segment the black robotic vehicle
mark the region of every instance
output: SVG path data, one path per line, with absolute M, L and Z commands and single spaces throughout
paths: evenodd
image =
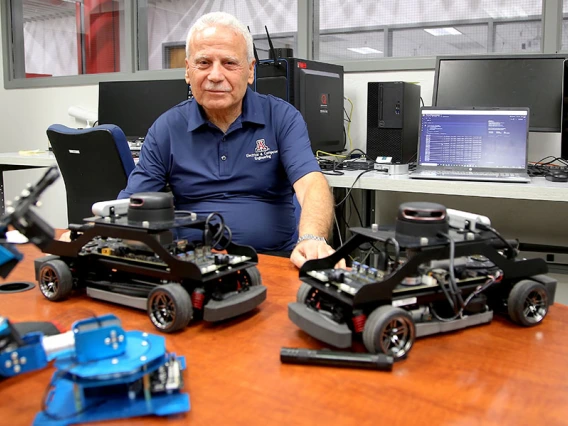
M 70 225 L 71 242 L 52 240 L 41 250 L 51 255 L 35 260 L 35 271 L 40 291 L 48 300 L 57 301 L 67 298 L 74 289 L 84 288 L 90 297 L 145 310 L 154 326 L 162 332 L 172 332 L 185 328 L 192 319 L 202 319 L 209 322 L 221 321 L 251 311 L 266 299 L 266 290 L 256 265 L 259 257 L 253 247 L 237 245 L 231 241 L 230 231 L 219 214 L 213 213 L 204 218 L 190 212 L 174 212 L 173 195 L 165 193 L 141 193 L 132 195 L 129 200 L 119 200 L 97 203 L 93 206 L 94 217 L 86 219 L 83 225 Z M 196 228 L 202 237 L 198 242 L 173 238 L 176 228 Z
M 491 322 L 494 312 L 505 312 L 514 323 L 527 327 L 539 324 L 546 316 L 555 296 L 556 280 L 546 275 L 548 268 L 544 259 L 524 259 L 519 257 L 516 241 L 505 240 L 493 227 L 487 217 L 445 208 L 441 205 L 432 203 L 405 203 L 400 206 L 394 228 L 352 228 L 353 236 L 330 257 L 306 262 L 300 271 L 301 286 L 297 294 L 297 302 L 289 304 L 289 318 L 306 333 L 326 343 L 339 348 L 350 348 L 355 339 L 361 339 L 366 349 L 372 353 L 384 353 L 398 359 L 406 357 L 413 345 L 415 338 Z M 349 255 L 365 244 L 377 253 L 375 265 L 353 262 L 349 268 L 333 269 L 341 259 L 349 260 Z

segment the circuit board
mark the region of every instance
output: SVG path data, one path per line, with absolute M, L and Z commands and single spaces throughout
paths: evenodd
M 384 277 L 384 271 L 354 262 L 351 269 L 337 269 L 315 270 L 307 272 L 308 275 L 327 285 L 331 285 L 336 286 L 339 290 L 352 295 L 356 294 L 359 289 L 363 286 L 381 281 Z
M 155 267 L 167 268 L 168 264 L 143 243 L 135 241 L 126 241 L 121 239 L 97 237 L 83 247 L 78 255 L 83 256 L 102 256 L 116 259 L 120 259 L 154 266 Z M 247 256 L 235 255 L 213 252 L 210 247 L 190 244 L 185 240 L 180 240 L 167 247 L 170 254 L 178 260 L 195 264 L 200 270 L 201 274 L 206 274 L 211 273 L 229 266 L 239 265 L 252 259 Z
M 387 274 L 383 271 L 358 262 L 353 262 L 351 269 L 329 269 L 308 271 L 306 274 L 328 286 L 334 286 L 340 291 L 353 295 L 363 286 L 376 283 L 384 280 Z M 439 275 L 447 275 L 447 264 L 432 262 L 428 267 L 423 266 L 418 275 L 405 277 L 399 285 L 394 289 L 392 293 L 402 293 L 406 291 L 440 286 L 439 282 L 444 281 Z M 496 268 L 494 264 L 480 256 L 473 256 L 457 259 L 455 265 L 467 271 L 457 281 L 458 285 L 476 283 L 486 278 L 488 271 Z

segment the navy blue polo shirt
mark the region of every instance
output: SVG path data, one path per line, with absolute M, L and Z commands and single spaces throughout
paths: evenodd
M 308 173 L 321 170 L 312 152 L 305 122 L 299 112 L 287 102 L 269 95 L 262 95 L 248 89 L 243 101 L 242 113 L 225 133 L 208 121 L 203 110 L 195 100 L 188 100 L 172 108 L 159 117 L 149 130 L 141 150 L 139 162 L 129 178 L 127 188 L 120 193 L 118 198 L 126 198 L 135 192 L 161 191 L 168 182 L 174 195 L 176 210 L 185 210 L 204 215 L 214 212 L 220 213 L 231 229 L 234 243 L 251 245 L 259 251 L 277 251 L 292 250 L 297 236 L 297 225 L 294 212 L 292 183 Z M 196 234 L 188 234 L 189 230 L 181 237 L 195 238 Z

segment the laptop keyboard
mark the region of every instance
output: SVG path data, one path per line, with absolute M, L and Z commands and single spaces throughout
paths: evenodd
M 498 181 L 505 182 L 509 181 L 516 182 L 529 182 L 530 178 L 526 175 L 522 173 L 510 172 L 493 172 L 471 171 L 450 171 L 422 170 L 417 173 L 411 173 L 410 177 L 423 178 L 457 180 Z
M 518 173 L 498 173 L 492 172 L 470 171 L 434 171 L 430 172 L 424 172 L 422 173 L 429 174 L 436 176 L 476 176 L 497 177 L 501 178 L 514 177 L 518 177 L 521 175 Z

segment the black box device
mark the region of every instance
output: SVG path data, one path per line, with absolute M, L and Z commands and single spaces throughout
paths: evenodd
M 260 94 L 270 94 L 285 100 L 297 108 L 306 122 L 313 152 L 320 150 L 327 152 L 341 152 L 345 147 L 344 124 L 344 72 L 342 66 L 295 58 L 284 58 L 261 60 L 257 62 L 255 76 L 254 89 Z M 286 51 L 291 52 L 291 48 Z

